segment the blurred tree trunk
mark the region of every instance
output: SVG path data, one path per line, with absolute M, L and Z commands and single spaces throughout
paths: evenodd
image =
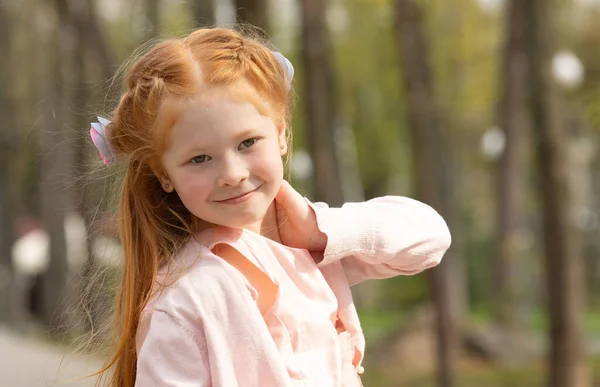
M 160 32 L 160 23 L 159 16 L 160 0 L 145 0 L 146 20 L 147 30 L 146 37 L 147 40 L 152 39 L 158 36 Z
M 465 253 L 463 234 L 461 227 L 459 188 L 461 181 L 461 172 L 455 149 L 459 149 L 456 138 L 450 139 L 440 133 L 440 143 L 446 144 L 440 147 L 438 158 L 444 160 L 439 167 L 438 174 L 440 174 L 440 212 L 452 233 L 452 245 L 446 253 L 441 268 L 446 277 L 445 284 L 448 294 L 444 296 L 450 303 L 447 308 L 451 314 L 457 342 L 458 348 L 463 325 L 469 320 L 468 277 L 464 255 Z
M 335 121 L 336 111 L 334 97 L 334 78 L 329 55 L 331 51 L 325 18 L 325 2 L 321 0 L 301 0 L 303 22 L 302 29 L 302 56 L 304 68 L 304 99 L 306 104 L 307 130 L 309 149 L 313 162 L 313 166 L 315 186 L 315 200 L 324 201 L 334 206 L 339 206 L 344 202 L 339 163 L 335 142 Z
M 44 60 L 39 62 L 38 75 L 39 96 L 43 102 L 40 102 L 38 144 L 41 155 L 40 172 L 40 193 L 41 211 L 43 227 L 48 234 L 50 239 L 49 266 L 42 278 L 41 295 L 42 302 L 41 309 L 41 318 L 48 328 L 55 333 L 60 333 L 64 332 L 65 313 L 67 309 L 65 302 L 68 274 L 67 255 L 64 224 L 64 214 L 67 198 L 61 183 L 69 175 L 65 149 L 65 142 L 62 135 L 63 116 L 61 106 L 63 98 L 61 77 L 62 53 L 60 41 L 62 24 L 65 15 L 59 15 L 59 24 L 53 27 L 53 32 L 41 38 L 39 51 Z
M 191 10 L 193 21 L 195 28 L 207 26 L 211 26 L 216 24 L 216 18 L 214 6 L 214 0 L 191 0 L 190 3 Z
M 74 8 L 73 11 L 75 14 L 76 21 L 79 25 L 78 29 L 79 33 L 83 35 L 88 47 L 89 53 L 93 54 L 92 58 L 94 62 L 98 63 L 101 70 L 101 76 L 104 81 L 112 78 L 116 61 L 115 56 L 103 36 L 95 7 L 95 0 L 83 0 L 86 4 Z
M 442 59 L 446 66 L 445 74 L 452 74 L 450 79 L 445 80 L 447 90 L 445 96 L 442 89 L 437 90 L 435 94 L 444 99 L 438 110 L 438 122 L 444 122 L 440 130 L 444 140 L 443 153 L 440 157 L 444 160 L 442 164 L 441 176 L 442 204 L 440 209 L 452 233 L 452 245 L 445 255 L 443 259 L 450 262 L 447 275 L 448 281 L 449 299 L 453 302 L 450 306 L 458 329 L 462 328 L 461 323 L 468 322 L 468 306 L 469 302 L 467 272 L 465 257 L 464 235 L 463 224 L 461 215 L 460 190 L 464 182 L 461 164 L 458 159 L 459 152 L 465 140 L 463 129 L 469 125 L 462 112 L 461 99 L 467 84 L 469 64 L 465 62 L 463 45 L 464 35 L 463 29 L 468 18 L 469 6 L 460 7 L 450 6 L 442 15 L 434 18 L 436 26 L 436 36 L 448 36 L 448 40 L 440 44 L 454 47 L 453 54 L 449 54 L 447 59 Z M 431 3 L 423 5 L 422 12 L 428 14 L 437 7 Z M 436 51 L 435 44 L 431 41 L 430 52 Z
M 0 121 L 0 322 L 13 320 L 13 311 L 11 307 L 15 281 L 11 258 L 11 247 L 15 240 L 14 229 L 14 204 L 12 200 L 12 185 L 16 181 L 11 171 L 14 167 L 14 154 L 12 150 L 17 148 L 15 141 L 17 128 L 15 126 L 16 122 L 14 101 L 11 91 L 15 88 L 12 84 L 13 69 L 11 67 L 12 52 L 11 31 L 12 23 L 9 12 L 1 2 L 0 4 L 0 36 L 5 37 L 0 40 L 0 117 L 3 117 Z
M 95 233 L 93 219 L 95 215 L 94 210 L 98 205 L 102 188 L 99 183 L 90 178 L 90 173 L 87 156 L 95 152 L 90 145 L 91 140 L 86 134 L 90 119 L 82 113 L 89 111 L 88 106 L 90 98 L 87 83 L 86 60 L 92 51 L 106 47 L 106 43 L 94 44 L 93 36 L 103 37 L 96 31 L 91 33 L 88 31 L 98 27 L 88 22 L 97 20 L 92 2 L 88 1 L 77 7 L 70 7 L 68 0 L 55 0 L 57 11 L 69 20 L 66 24 L 76 32 L 77 43 L 73 50 L 63 55 L 64 59 L 70 60 L 74 75 L 72 82 L 75 91 L 69 104 L 77 114 L 74 118 L 78 129 L 73 139 L 69 142 L 75 146 L 74 159 L 74 168 L 75 180 L 80 183 L 76 186 L 78 196 L 75 208 L 84 221 L 86 240 L 86 259 L 81 273 L 82 281 L 75 286 L 81 288 L 81 299 L 77 299 L 77 305 L 81 305 L 85 331 L 93 332 L 98 322 L 98 313 L 92 300 L 97 298 L 90 295 L 90 281 L 97 270 L 92 253 L 91 245 L 92 239 Z M 108 73 L 110 69 L 103 69 L 101 73 Z M 109 57 L 111 56 L 101 52 L 100 56 Z
M 572 164 L 568 155 L 568 140 L 558 92 L 551 71 L 551 57 L 553 53 L 553 32 L 555 28 L 555 15 L 551 11 L 557 7 L 557 3 L 545 0 L 531 0 L 525 3 L 526 38 L 529 57 L 530 96 L 532 120 L 540 177 L 540 191 L 543 214 L 544 246 L 546 261 L 546 279 L 550 330 L 549 387 L 586 387 L 591 385 L 584 345 L 584 334 L 582 322 L 584 293 L 582 243 L 581 233 L 574 224 L 573 190 L 569 175 Z
M 268 0 L 235 0 L 236 13 L 238 21 L 249 23 L 254 26 L 261 28 L 265 32 L 269 32 L 268 7 Z
M 505 40 L 502 58 L 498 115 L 499 124 L 505 135 L 505 147 L 497 166 L 497 253 L 494 271 L 496 284 L 495 320 L 502 332 L 506 351 L 503 358 L 509 362 L 518 360 L 517 342 L 518 334 L 522 327 L 518 317 L 518 261 L 522 258 L 517 245 L 519 229 L 522 225 L 521 206 L 523 189 L 519 145 L 526 129 L 525 116 L 526 91 L 525 87 L 527 62 L 524 34 L 525 28 L 524 1 L 510 1 L 505 16 Z
M 442 134 L 439 128 L 437 107 L 434 95 L 428 56 L 428 47 L 423 32 L 422 10 L 414 0 L 396 0 L 395 7 L 397 34 L 404 79 L 408 109 L 408 116 L 412 134 L 414 179 L 418 198 L 444 214 L 444 180 L 443 175 L 445 171 L 442 153 Z M 458 338 L 455 330 L 451 306 L 455 303 L 450 299 L 449 278 L 449 262 L 445 259 L 440 266 L 427 272 L 428 281 L 436 318 L 435 322 L 437 337 L 438 380 L 439 386 L 448 387 L 455 385 L 454 372 L 458 347 Z
M 75 175 L 80 184 L 77 188 L 79 194 L 76 209 L 83 219 L 86 231 L 86 258 L 82 271 L 82 281 L 78 286 L 82 288 L 82 294 L 88 296 L 79 302 L 83 309 L 83 314 L 86 318 L 84 328 L 86 332 L 96 332 L 99 325 L 97 309 L 94 303 L 95 298 L 90 292 L 90 281 L 97 270 L 92 250 L 92 239 L 95 235 L 93 220 L 95 216 L 94 210 L 98 204 L 98 195 L 102 190 L 97 183 L 89 179 L 90 175 L 88 156 L 94 152 L 90 144 L 90 138 L 86 135 L 78 134 L 74 142 L 76 149 L 74 157 L 75 167 Z M 85 112 L 90 96 L 86 84 L 88 80 L 86 69 L 86 57 L 90 47 L 85 39 L 85 34 L 81 29 L 86 27 L 76 21 L 74 26 L 78 32 L 77 49 L 73 56 L 76 86 L 73 104 L 78 112 Z M 81 115 L 74 121 L 78 123 L 77 127 L 86 131 L 90 119 Z

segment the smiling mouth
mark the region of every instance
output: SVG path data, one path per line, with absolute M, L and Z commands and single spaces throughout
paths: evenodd
M 222 200 L 215 200 L 216 203 L 225 204 L 235 204 L 243 202 L 249 199 L 252 195 L 254 193 L 260 188 L 260 186 L 255 189 L 251 191 L 245 193 L 234 197 Z

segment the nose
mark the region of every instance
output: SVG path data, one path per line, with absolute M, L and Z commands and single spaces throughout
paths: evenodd
M 237 157 L 233 156 L 223 157 L 220 167 L 220 171 L 217 184 L 220 186 L 236 186 L 245 180 L 249 178 L 249 172 L 244 162 Z

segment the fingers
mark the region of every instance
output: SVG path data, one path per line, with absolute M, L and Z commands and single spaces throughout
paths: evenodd
M 304 203 L 304 199 L 302 195 L 292 187 L 290 183 L 283 179 L 281 187 L 279 192 L 286 198 L 296 200 L 302 200 Z
M 280 202 L 281 205 L 284 202 L 288 199 L 289 193 L 291 187 L 289 183 L 285 180 L 283 180 L 280 188 L 275 198 L 276 201 Z
M 290 202 L 289 198 L 290 184 L 285 180 L 283 180 L 280 189 L 276 195 L 274 202 L 276 214 L 277 221 L 280 226 L 284 220 L 287 216 L 288 209 L 286 208 Z
M 278 212 L 282 210 L 289 214 L 293 214 L 297 216 L 305 216 L 307 211 L 309 210 L 309 206 L 305 201 L 303 196 L 292 187 L 288 182 L 284 180 L 278 193 L 275 198 L 276 206 Z

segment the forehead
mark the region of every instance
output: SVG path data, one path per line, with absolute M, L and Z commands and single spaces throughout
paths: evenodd
M 268 113 L 268 106 L 254 93 L 243 86 L 236 85 L 224 87 L 215 87 L 198 94 L 179 109 L 178 116 L 170 132 L 170 145 L 174 147 L 184 147 L 196 145 L 200 141 L 204 143 L 209 143 L 219 140 L 223 140 L 249 129 L 274 129 L 274 124 Z

